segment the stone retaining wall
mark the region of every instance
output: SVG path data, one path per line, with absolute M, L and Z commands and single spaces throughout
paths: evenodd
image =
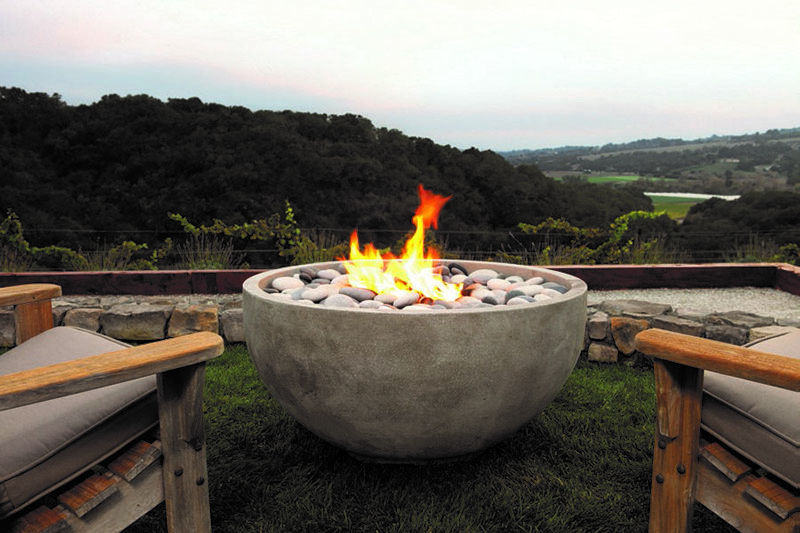
M 53 299 L 53 319 L 55 325 L 75 326 L 102 333 L 119 340 L 134 342 L 154 341 L 199 331 L 210 331 L 222 335 L 227 343 L 244 342 L 244 333 L 241 302 L 241 294 L 225 294 L 219 295 L 145 296 L 107 296 L 65 297 Z M 13 311 L 9 308 L 0 308 L 0 347 L 9 347 L 15 344 L 15 324 Z
M 227 343 L 245 342 L 240 293 L 216 295 L 146 296 L 71 296 L 53 299 L 54 324 L 74 326 L 103 333 L 119 340 L 135 342 L 153 341 L 198 331 L 210 331 L 221 334 Z M 638 332 L 653 327 L 704 337 L 738 345 L 776 333 L 789 326 L 799 327 L 800 323 L 792 323 L 739 311 L 720 313 L 673 309 L 670 305 L 630 300 L 609 300 L 587 308 L 587 321 L 583 356 L 593 361 L 617 362 L 636 361 L 640 356 L 633 347 L 633 339 Z M 0 308 L 0 347 L 14 346 L 15 330 L 13 311 L 9 308 Z
M 787 329 L 800 326 L 800 322 L 780 320 L 741 311 L 717 312 L 675 309 L 670 305 L 631 300 L 609 300 L 587 308 L 587 321 L 583 355 L 591 361 L 608 362 L 636 362 L 643 356 L 635 350 L 634 339 L 639 332 L 649 328 L 657 328 L 739 345 L 782 332 Z

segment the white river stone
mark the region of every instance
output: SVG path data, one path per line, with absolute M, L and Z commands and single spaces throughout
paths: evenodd
M 358 308 L 358 303 L 352 298 L 348 296 L 341 294 L 335 294 L 322 301 L 322 305 L 330 307 L 353 308 Z
M 534 296 L 543 292 L 544 288 L 540 285 L 525 285 L 517 288 L 521 291 L 526 295 L 530 296 Z
M 272 287 L 279 291 L 283 291 L 289 289 L 294 289 L 299 288 L 305 286 L 305 283 L 301 279 L 293 277 L 279 277 L 272 281 Z
M 562 295 L 563 294 L 559 291 L 552 289 L 548 288 L 544 288 L 541 292 L 542 295 L 548 296 L 552 298 L 556 298 Z
M 470 296 L 463 296 L 456 301 L 461 304 L 465 308 L 474 307 L 478 306 L 481 302 L 480 300 L 474 297 Z
M 467 277 L 466 275 L 460 274 L 456 274 L 451 277 L 451 283 L 456 284 L 464 283 L 463 282 Z
M 382 307 L 386 307 L 386 305 L 380 302 L 373 300 L 364 300 L 359 303 L 359 307 L 363 309 L 378 309 Z
M 484 283 L 491 279 L 497 278 L 500 275 L 495 270 L 489 269 L 478 269 L 471 273 L 470 273 L 469 277 L 479 282 Z
M 494 293 L 487 288 L 481 287 L 475 289 L 471 291 L 470 296 L 479 300 L 482 300 L 488 296 L 494 297 Z
M 342 274 L 344 275 L 340 275 L 332 280 L 331 281 L 332 284 L 345 285 L 349 285 L 349 275 L 347 274 Z
M 506 305 L 510 306 L 519 305 L 525 305 L 530 303 L 535 300 L 531 299 L 527 299 L 524 297 L 513 297 L 506 302 Z
M 501 290 L 506 291 L 511 284 L 508 280 L 498 278 L 494 278 L 488 280 L 486 285 L 488 289 L 493 290 Z

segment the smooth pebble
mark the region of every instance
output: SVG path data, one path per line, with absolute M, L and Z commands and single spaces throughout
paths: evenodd
M 405 308 L 411 305 L 416 304 L 419 300 L 419 294 L 412 292 L 407 292 L 398 296 L 395 300 L 393 304 L 395 308 L 401 309 Z
M 348 296 L 341 294 L 336 294 L 329 297 L 322 301 L 322 305 L 330 307 L 353 308 L 358 308 L 358 302 L 352 298 Z
M 309 300 L 316 303 L 328 297 L 331 293 L 331 285 L 324 285 L 314 288 L 306 289 L 302 294 L 302 299 Z
M 374 300 L 382 303 L 387 304 L 393 305 L 397 298 L 397 296 L 393 294 L 389 293 L 383 293 L 381 294 L 377 294 L 374 298 Z
M 350 297 L 359 302 L 367 300 L 371 300 L 377 295 L 374 291 L 367 289 L 349 286 L 345 286 L 340 289 L 339 293 Z
M 365 300 L 359 302 L 358 307 L 365 309 L 377 309 L 382 307 L 386 307 L 386 305 L 378 301 L 372 300 Z
M 279 291 L 283 291 L 289 289 L 294 289 L 306 286 L 305 285 L 304 281 L 298 278 L 292 277 L 279 277 L 272 281 L 272 287 Z
M 553 282 L 546 282 L 541 285 L 546 289 L 550 289 L 556 291 L 561 294 L 567 293 L 568 288 L 561 284 Z
M 479 282 L 483 282 L 484 283 L 491 279 L 497 278 L 500 275 L 495 270 L 489 269 L 479 269 L 469 274 L 469 276 Z
M 411 311 L 439 311 L 449 309 L 465 309 L 486 308 L 502 305 L 521 305 L 552 300 L 569 291 L 569 287 L 556 282 L 546 281 L 541 275 L 526 279 L 518 275 L 505 276 L 490 268 L 478 269 L 470 273 L 456 262 L 432 269 L 434 273 L 440 273 L 443 279 L 453 284 L 463 284 L 462 296 L 455 301 L 435 301 L 411 291 L 398 295 L 386 293 L 377 295 L 372 290 L 350 286 L 349 276 L 334 268 L 318 270 L 310 267 L 301 267 L 295 275 L 276 278 L 264 291 L 271 297 L 290 300 L 309 305 L 319 304 L 331 307 L 359 308 L 389 311 L 403 309 Z
M 332 281 L 343 274 L 337 270 L 333 269 L 323 269 L 317 273 L 317 277 L 330 280 Z
M 505 304 L 511 306 L 518 305 L 523 305 L 531 303 L 535 300 L 533 298 L 525 296 L 518 296 L 509 299 Z
M 508 280 L 504 279 L 497 278 L 493 278 L 488 280 L 486 284 L 487 288 L 491 290 L 505 290 L 512 284 Z

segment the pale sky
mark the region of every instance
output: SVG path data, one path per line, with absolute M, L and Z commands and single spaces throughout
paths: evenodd
M 624 142 L 653 137 L 697 138 L 717 134 L 737 134 L 800 126 L 800 3 L 795 0 L 635 0 L 480 0 L 328 0 L 0 0 L 0 86 L 19 87 L 30 92 L 59 93 L 68 104 L 93 103 L 106 94 L 147 94 L 163 100 L 196 96 L 205 101 L 256 109 L 305 111 L 332 114 L 353 113 L 367 117 L 376 125 L 457 147 L 500 150 Z

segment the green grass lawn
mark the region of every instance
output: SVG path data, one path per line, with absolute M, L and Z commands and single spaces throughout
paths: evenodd
M 681 219 L 685 217 L 692 206 L 705 200 L 696 198 L 667 196 L 653 195 L 649 196 L 653 203 L 655 212 L 666 212 L 669 217 L 673 219 Z
M 605 183 L 626 182 L 630 182 L 637 181 L 642 178 L 642 176 L 636 175 L 619 175 L 597 176 L 591 175 L 587 177 L 589 183 Z
M 642 176 L 636 175 L 583 175 L 588 183 L 605 183 L 628 182 L 633 182 L 643 178 Z M 557 175 L 552 178 L 558 181 L 563 181 L 563 176 Z M 667 178 L 659 178 L 663 180 Z
M 648 179 L 650 183 L 655 183 L 665 181 L 669 182 L 674 180 L 672 178 L 658 177 L 645 178 L 644 176 L 636 175 L 608 175 L 582 174 L 582 177 L 585 178 L 588 183 L 603 184 L 623 183 L 634 182 L 643 179 Z M 553 179 L 557 181 L 563 181 L 564 176 L 560 172 L 550 174 Z M 571 175 L 576 173 L 563 172 L 564 175 Z
M 580 362 L 560 394 L 545 411 L 504 442 L 469 461 L 421 466 L 366 464 L 325 443 L 296 423 L 271 397 L 261 383 L 244 346 L 234 346 L 208 365 L 205 401 L 212 523 L 215 532 L 376 532 L 643 532 L 647 529 L 655 408 L 653 373 L 650 369 Z M 163 504 L 127 530 L 131 532 L 165 531 Z M 734 531 L 700 506 L 695 515 L 695 531 Z

